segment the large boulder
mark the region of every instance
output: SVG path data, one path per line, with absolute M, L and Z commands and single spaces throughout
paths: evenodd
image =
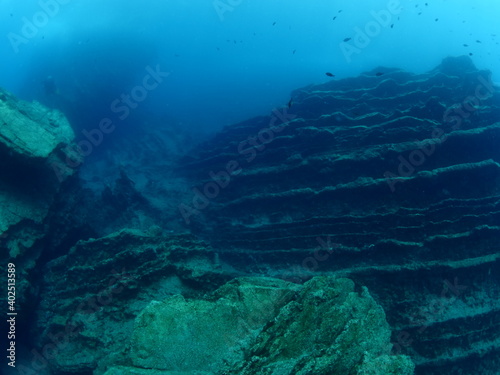
M 238 278 L 223 286 L 206 299 L 187 300 L 180 296 L 151 302 L 136 319 L 129 352 L 130 365 L 111 367 L 105 375 L 204 374 L 278 374 L 282 375 L 301 374 L 381 374 L 413 374 L 414 365 L 407 356 L 391 355 L 390 330 L 382 309 L 373 299 L 365 288 L 356 293 L 352 280 L 323 277 L 314 278 L 303 285 L 296 285 L 276 278 Z

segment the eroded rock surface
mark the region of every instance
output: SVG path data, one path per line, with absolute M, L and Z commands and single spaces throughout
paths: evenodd
M 136 319 L 129 354 L 133 366 L 112 368 L 105 374 L 222 374 L 298 374 L 413 374 L 414 365 L 407 356 L 390 355 L 390 331 L 383 311 L 364 288 L 361 293 L 354 292 L 354 283 L 347 279 L 316 277 L 301 286 L 271 278 L 250 278 L 236 279 L 225 285 L 204 300 L 186 300 L 180 296 L 153 302 L 144 309 Z
M 204 235 L 220 253 L 220 259 L 237 268 L 302 282 L 317 273 L 347 276 L 368 287 L 386 311 L 388 320 L 395 332 L 393 338 L 397 350 L 412 355 L 417 365 L 416 372 L 424 374 L 454 374 L 458 368 L 465 374 L 484 373 L 498 368 L 500 349 L 498 335 L 500 316 L 499 260 L 500 218 L 500 94 L 491 81 L 491 72 L 478 70 L 468 57 L 447 58 L 439 67 L 425 74 L 412 74 L 401 70 L 381 68 L 360 76 L 307 87 L 293 93 L 291 107 L 275 111 L 271 116 L 252 119 L 226 128 L 214 140 L 200 146 L 198 158 L 186 158 L 182 171 L 193 180 L 192 200 L 179 205 L 180 212 L 195 232 Z
M 417 374 L 496 374 L 500 358 L 499 325 L 500 152 L 497 146 L 500 135 L 500 97 L 487 71 L 478 71 L 468 58 L 449 58 L 433 71 L 417 75 L 393 69 L 378 69 L 356 77 L 307 87 L 294 92 L 291 107 L 229 127 L 198 149 L 198 155 L 187 157 L 177 169 L 177 185 L 186 178 L 195 186 L 190 200 L 178 201 L 184 196 L 142 179 L 136 185 L 127 170 L 97 200 L 73 179 L 74 189 L 61 198 L 51 229 L 58 252 L 46 264 L 34 332 L 44 332 L 35 339 L 41 352 L 58 337 L 66 337 L 46 366 L 56 373 L 130 375 L 213 373 L 219 370 L 232 374 L 258 374 L 262 368 L 274 374 L 303 373 L 404 374 L 412 372 L 411 356 Z M 157 216 L 151 204 L 153 194 L 171 223 L 173 206 L 179 207 L 179 216 L 195 235 L 172 233 L 155 225 L 148 231 L 122 230 L 101 238 L 75 242 L 84 231 L 87 238 L 96 230 L 81 230 L 86 224 L 93 229 L 113 218 L 107 230 L 138 220 L 141 229 Z M 202 298 L 228 281 L 244 275 L 271 277 L 282 279 L 239 279 Z M 79 234 L 66 233 L 64 224 Z M 149 186 L 147 195 L 137 187 Z M 103 205 L 102 211 L 88 208 Z M 185 343 L 192 336 L 192 347 Z
M 17 301 L 22 305 L 31 294 L 33 287 L 27 282 L 27 276 L 34 267 L 42 249 L 40 243 L 47 234 L 50 208 L 60 188 L 61 184 L 72 172 L 65 164 L 65 155 L 62 150 L 70 145 L 74 137 L 73 131 L 65 117 L 59 112 L 45 107 L 36 102 L 30 103 L 19 100 L 11 94 L 0 88 L 0 244 L 1 248 L 0 257 L 1 263 L 14 262 L 18 267 Z
M 106 365 L 122 361 L 122 352 L 129 340 L 135 318 L 151 300 L 161 300 L 171 295 L 180 294 L 190 297 L 199 296 L 208 291 L 212 291 L 234 276 L 234 272 L 229 269 L 223 270 L 210 247 L 188 234 L 166 234 L 158 227 L 153 227 L 147 232 L 125 229 L 102 238 L 78 242 L 68 254 L 50 261 L 44 269 L 44 280 L 36 322 L 33 328 L 38 338 L 34 346 L 43 352 L 44 348 L 54 346 L 55 336 L 65 344 L 56 343 L 56 356 L 47 360 L 46 368 L 56 372 L 69 372 L 82 373 L 102 370 Z
M 317 277 L 301 285 L 278 279 L 259 277 L 234 278 L 235 270 L 219 261 L 210 247 L 190 235 L 164 235 L 159 228 L 152 228 L 148 233 L 132 230 L 124 230 L 100 239 L 79 242 L 67 255 L 49 262 L 44 271 L 45 277 L 35 329 L 42 332 L 36 345 L 38 356 L 22 370 L 31 372 L 43 355 L 46 361 L 43 370 L 53 373 L 138 374 L 260 374 L 264 371 L 279 371 L 283 374 L 322 374 L 341 373 L 364 374 L 412 374 L 414 366 L 409 357 L 392 354 L 391 332 L 383 310 L 373 299 L 364 287 L 359 293 L 351 280 Z

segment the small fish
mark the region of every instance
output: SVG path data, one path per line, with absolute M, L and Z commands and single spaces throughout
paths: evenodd
M 476 43 L 483 43 L 479 40 L 476 40 Z
M 293 98 L 291 98 L 288 103 L 288 108 L 290 108 L 292 106 L 293 102 Z
M 385 73 L 381 72 L 378 72 L 374 75 L 378 76 L 378 77 L 383 75 Z
M 277 22 L 273 22 L 272 26 L 274 26 L 276 23 Z
M 435 21 L 436 22 L 440 19 L 438 18 L 436 18 Z
M 334 21 L 337 17 L 338 16 L 334 16 L 332 20 Z
M 293 50 L 292 54 L 295 54 L 296 50 Z
M 425 6 L 428 6 L 428 3 L 425 3 Z
M 337 12 L 340 13 L 343 11 L 343 10 L 342 9 Z
M 394 24 L 391 24 L 390 28 L 393 28 L 394 26 Z
M 473 53 L 469 53 L 469 56 L 473 56 Z
M 343 42 L 347 42 L 351 40 L 353 38 L 348 37 L 344 39 Z
M 420 16 L 422 13 L 423 12 L 419 12 L 418 15 Z
M 470 45 L 466 44 L 463 44 L 464 47 L 468 47 Z
M 335 77 L 335 75 L 329 72 L 324 73 L 327 75 L 325 76 L 331 77 Z

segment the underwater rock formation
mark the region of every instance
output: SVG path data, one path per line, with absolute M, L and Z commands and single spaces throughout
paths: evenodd
M 135 230 L 123 230 L 100 239 L 81 241 L 66 255 L 50 261 L 46 266 L 34 332 L 41 332 L 35 345 L 47 360 L 43 369 L 56 373 L 127 374 L 168 374 L 177 371 L 187 374 L 203 373 L 258 374 L 265 370 L 280 368 L 283 374 L 319 374 L 342 373 L 365 374 L 413 374 L 414 364 L 408 357 L 391 353 L 390 330 L 383 310 L 373 299 L 364 287 L 359 293 L 351 280 L 322 277 L 314 278 L 302 285 L 265 277 L 234 278 L 234 270 L 221 263 L 211 247 L 189 235 L 164 235 L 159 227 L 152 227 L 148 233 Z M 28 366 L 23 364 L 23 371 L 29 372 L 39 364 L 41 353 Z
M 500 134 L 500 97 L 487 71 L 478 71 L 467 57 L 448 59 L 429 73 L 419 74 L 384 68 L 355 77 L 295 90 L 289 107 L 226 128 L 177 165 L 173 182 L 158 183 L 124 168 L 113 186 L 104 190 L 100 201 L 75 178 L 63 187 L 53 211 L 45 253 L 45 264 L 32 331 L 33 344 L 45 358 L 45 369 L 57 374 L 157 374 L 194 373 L 185 356 L 174 348 L 191 349 L 189 359 L 200 361 L 206 373 L 211 373 L 210 362 L 230 374 L 257 374 L 262 369 L 309 373 L 410 374 L 415 363 L 415 374 L 496 374 L 499 364 L 500 281 L 498 240 L 500 232 L 500 152 L 497 145 Z M 175 234 L 153 225 L 149 231 L 123 230 L 104 236 L 95 229 L 108 230 L 145 217 L 156 218 L 156 207 L 163 207 L 170 223 L 175 205 L 192 234 Z M 180 200 L 180 185 L 186 181 L 194 187 L 188 200 Z M 167 318 L 179 324 L 193 323 L 191 331 L 165 326 Z M 147 178 L 157 175 L 156 161 L 147 159 Z M 194 337 L 199 347 L 186 348 L 186 337 Z M 217 325 L 209 336 L 200 335 L 206 325 Z M 85 224 L 90 224 L 84 239 L 77 242 Z M 203 345 L 218 347 L 219 351 L 204 350 Z M 345 345 L 353 332 L 355 345 Z M 352 321 L 336 312 L 351 313 Z M 168 337 L 155 334 L 168 328 Z M 155 345 L 173 349 L 164 353 Z M 191 311 L 196 307 L 205 314 Z
M 102 238 L 78 242 L 68 254 L 48 262 L 44 270 L 44 282 L 41 287 L 39 314 L 33 327 L 33 336 L 39 338 L 34 344 L 43 353 L 46 347 L 54 346 L 54 337 L 64 337 L 65 345 L 56 345 L 57 354 L 46 365 L 54 372 L 81 373 L 121 361 L 121 352 L 129 341 L 135 316 L 152 300 L 160 300 L 179 293 L 189 297 L 196 297 L 213 290 L 228 281 L 231 277 L 227 271 L 223 272 L 210 247 L 189 234 L 164 234 L 161 228 L 152 226 L 148 232 L 125 229 Z
M 0 88 L 0 240 L 2 248 L 7 250 L 0 253 L 0 262 L 5 265 L 9 261 L 18 261 L 26 266 L 23 271 L 32 269 L 41 249 L 37 244 L 43 239 L 47 231 L 49 211 L 62 183 L 73 171 L 65 166 L 66 154 L 62 151 L 70 145 L 74 137 L 73 131 L 63 114 L 45 107 L 36 102 L 32 103 L 22 101 Z M 25 278 L 21 278 L 17 287 L 17 297 L 19 302 L 25 301 L 29 286 Z
M 354 292 L 354 283 L 347 279 L 316 277 L 301 286 L 276 279 L 264 278 L 248 278 L 236 279 L 223 286 L 206 299 L 186 300 L 180 295 L 161 301 L 153 301 L 136 317 L 129 353 L 133 367 L 119 367 L 108 370 L 105 375 L 124 374 L 136 374 L 139 368 L 144 374 L 171 373 L 196 374 L 224 374 L 253 375 L 266 373 L 293 374 L 413 374 L 414 365 L 407 356 L 390 355 L 390 331 L 383 311 L 370 296 L 366 288 L 360 293 Z
M 395 352 L 409 354 L 415 362 L 417 374 L 489 373 L 500 364 L 500 343 L 498 336 L 500 317 L 500 254 L 498 246 L 500 235 L 500 94 L 491 81 L 491 73 L 476 69 L 468 57 L 445 59 L 439 67 L 425 74 L 414 74 L 394 69 L 378 69 L 359 76 L 307 87 L 293 92 L 291 107 L 275 111 L 271 116 L 255 118 L 226 128 L 212 140 L 199 147 L 198 156 L 185 159 L 180 171 L 193 181 L 192 199 L 179 205 L 180 213 L 194 231 L 205 238 L 220 253 L 220 259 L 238 270 L 303 282 L 317 273 L 348 277 L 365 286 L 385 310 L 392 329 Z

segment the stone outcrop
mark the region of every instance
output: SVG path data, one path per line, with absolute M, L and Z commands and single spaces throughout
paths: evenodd
M 11 94 L 0 89 L 0 243 L 2 249 L 0 256 L 1 263 L 14 262 L 21 267 L 17 288 L 17 300 L 20 304 L 25 300 L 30 288 L 26 279 L 27 273 L 33 269 L 42 249 L 40 243 L 46 234 L 50 208 L 60 188 L 61 184 L 72 172 L 65 164 L 66 154 L 62 151 L 70 145 L 74 137 L 73 131 L 65 117 L 58 111 L 49 109 L 36 102 L 30 103 L 19 100 Z
M 309 281 L 302 286 L 271 278 L 250 278 L 236 279 L 218 289 L 209 298 L 200 300 L 186 300 L 180 296 L 150 303 L 136 319 L 128 356 L 133 366 L 113 367 L 105 375 L 142 373 L 147 374 L 231 374 L 254 375 L 266 373 L 289 375 L 294 374 L 413 374 L 414 365 L 408 357 L 390 354 L 390 330 L 383 311 L 371 297 L 365 288 L 361 293 L 354 292 L 354 283 L 347 279 L 337 279 L 318 277 Z
M 468 57 L 447 58 L 437 69 L 424 74 L 414 74 L 394 69 L 380 68 L 360 76 L 307 87 L 293 92 L 291 107 L 275 111 L 271 116 L 252 119 L 226 128 L 213 140 L 199 147 L 198 157 L 185 158 L 181 171 L 193 181 L 192 199 L 179 205 L 180 213 L 195 232 L 204 237 L 220 254 L 220 259 L 238 269 L 302 282 L 317 273 L 349 277 L 366 286 L 384 308 L 394 333 L 392 340 L 398 352 L 410 354 L 417 365 L 416 372 L 422 374 L 454 374 L 459 367 L 463 374 L 486 373 L 499 367 L 500 343 L 497 335 L 500 318 L 499 288 L 500 188 L 500 97 L 489 72 L 476 69 Z
M 391 354 L 390 331 L 383 309 L 376 303 L 365 288 L 358 292 L 351 280 L 317 277 L 301 285 L 277 279 L 257 277 L 234 278 L 236 272 L 227 264 L 221 263 L 213 249 L 190 235 L 166 235 L 156 226 L 146 233 L 134 230 L 123 230 L 100 239 L 79 242 L 67 255 L 50 261 L 46 266 L 34 332 L 41 332 L 35 345 L 39 354 L 23 364 L 22 370 L 28 373 L 39 366 L 40 358 L 45 358 L 44 370 L 54 373 L 135 374 L 148 369 L 148 374 L 164 373 L 207 374 L 257 374 L 279 368 L 286 374 L 319 374 L 342 373 L 365 374 L 412 374 L 414 366 L 409 357 Z
M 212 291 L 233 277 L 230 270 L 223 270 L 211 248 L 190 234 L 164 234 L 161 228 L 153 226 L 148 232 L 125 229 L 102 238 L 78 242 L 67 254 L 48 262 L 44 270 L 44 282 L 41 286 L 40 303 L 32 335 L 38 339 L 33 344 L 42 354 L 47 347 L 55 346 L 57 354 L 47 362 L 47 369 L 56 372 L 68 372 L 82 373 L 104 368 L 110 363 L 121 361 L 121 352 L 129 341 L 135 318 L 151 300 L 160 300 L 177 293 L 189 297 L 197 297 L 208 291 Z M 58 341 L 53 337 L 64 337 Z M 33 365 L 28 361 L 26 367 Z

